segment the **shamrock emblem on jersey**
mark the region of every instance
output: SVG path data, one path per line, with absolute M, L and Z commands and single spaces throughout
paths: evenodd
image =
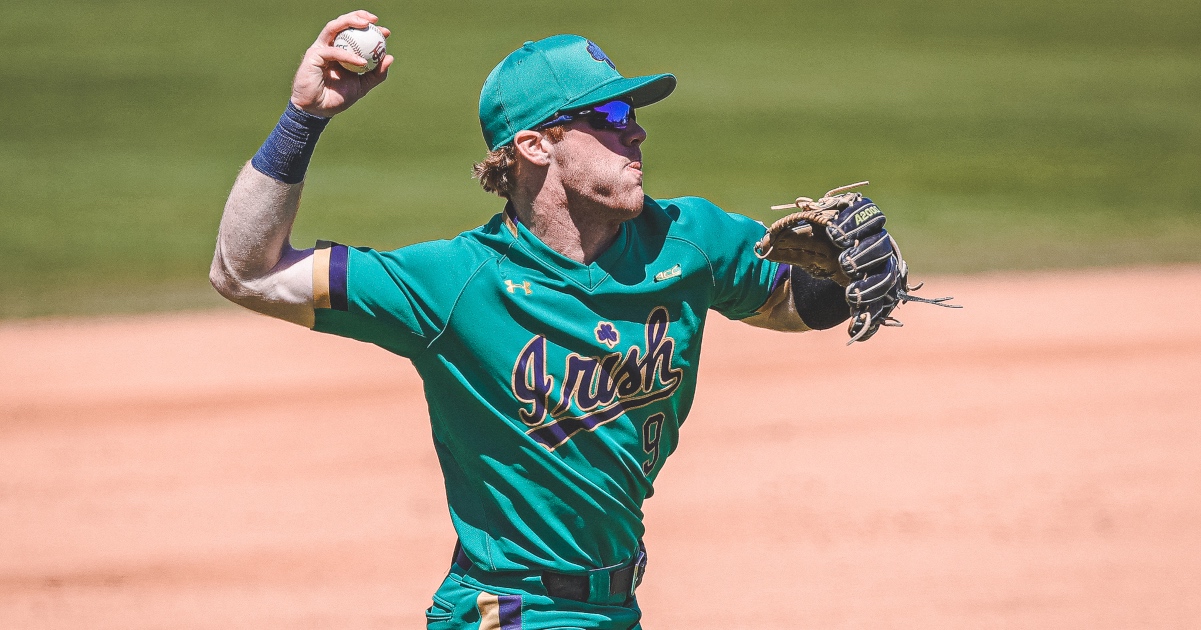
M 610 349 L 614 348 L 619 342 L 619 334 L 612 323 L 608 322 L 600 322 L 594 331 L 597 340 L 602 343 L 606 344 Z

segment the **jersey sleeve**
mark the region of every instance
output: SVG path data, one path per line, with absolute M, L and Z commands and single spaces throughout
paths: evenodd
M 315 318 L 314 330 L 346 337 L 378 345 L 396 354 L 411 358 L 421 353 L 443 329 L 456 300 L 471 274 L 481 263 L 455 241 L 437 241 L 418 244 L 387 252 L 319 241 L 314 253 L 314 275 L 313 279 Z
M 677 201 L 681 208 L 679 221 L 684 229 L 682 233 L 704 253 L 712 270 L 714 283 L 711 308 L 730 319 L 742 319 L 755 315 L 768 299 L 787 273 L 787 266 L 760 258 L 754 254 L 754 246 L 767 230 L 762 224 L 746 216 L 726 212 L 711 202 L 700 198 L 684 198 Z

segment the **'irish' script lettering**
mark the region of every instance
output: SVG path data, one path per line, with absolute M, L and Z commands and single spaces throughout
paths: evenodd
M 645 331 L 645 347 L 631 346 L 624 354 L 617 352 L 598 357 L 587 357 L 572 353 L 567 356 L 560 385 L 555 389 L 555 378 L 547 372 L 546 339 L 540 335 L 533 338 L 521 351 L 513 369 L 512 390 L 517 399 L 530 406 L 519 411 L 520 419 L 531 428 L 526 433 L 552 451 L 580 431 L 592 431 L 632 410 L 669 397 L 682 382 L 682 370 L 671 368 L 676 342 L 668 335 L 669 319 L 666 307 L 656 307 L 648 318 Z

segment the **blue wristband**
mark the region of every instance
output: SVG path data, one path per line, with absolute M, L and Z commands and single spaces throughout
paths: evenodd
M 252 166 L 261 173 L 287 184 L 295 184 L 303 181 L 316 144 L 321 133 L 329 122 L 329 118 L 309 114 L 299 109 L 289 101 L 286 109 L 276 126 L 252 160 Z

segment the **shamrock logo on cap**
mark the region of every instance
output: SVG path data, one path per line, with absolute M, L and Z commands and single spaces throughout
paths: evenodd
M 612 69 L 616 70 L 615 65 L 601 49 L 597 44 L 589 40 L 587 46 L 587 50 L 592 57 L 597 61 L 606 63 Z

